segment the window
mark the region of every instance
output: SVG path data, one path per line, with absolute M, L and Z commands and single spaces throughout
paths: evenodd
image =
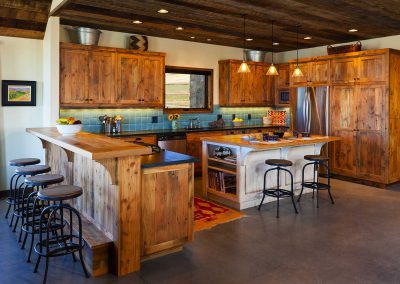
M 165 96 L 164 111 L 167 112 L 212 112 L 213 80 L 213 69 L 204 69 L 180 67 L 166 66 L 165 79 Z

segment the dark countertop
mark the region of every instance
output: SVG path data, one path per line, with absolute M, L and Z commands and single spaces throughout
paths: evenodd
M 144 168 L 149 168 L 165 166 L 185 163 L 189 163 L 198 162 L 199 160 L 197 158 L 179 153 L 174 152 L 165 150 L 164 150 L 159 153 L 157 153 L 146 155 L 141 156 L 141 167 Z
M 107 134 L 107 136 L 112 137 L 119 137 L 137 135 L 143 135 L 160 134 L 181 133 L 194 132 L 213 131 L 236 130 L 247 129 L 270 128 L 289 128 L 288 126 L 272 125 L 268 125 L 258 124 L 260 125 L 255 125 L 231 126 L 226 126 L 222 128 L 215 128 L 205 127 L 194 129 L 188 129 L 184 128 L 176 129 L 157 129 L 153 130 L 131 131 L 127 131 L 115 134 Z

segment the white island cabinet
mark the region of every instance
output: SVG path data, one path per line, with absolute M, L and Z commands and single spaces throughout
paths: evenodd
M 288 139 L 283 139 L 273 142 L 251 141 L 245 140 L 243 135 L 226 135 L 228 136 L 208 137 L 202 138 L 203 172 L 203 195 L 209 198 L 229 206 L 240 210 L 259 205 L 262 197 L 263 181 L 265 171 L 271 167 L 265 164 L 265 160 L 270 159 L 284 159 L 289 160 L 294 164 L 288 169 L 292 172 L 294 179 L 295 194 L 299 194 L 301 188 L 302 170 L 305 163 L 304 156 L 320 154 L 322 146 L 329 142 L 340 143 L 339 138 L 327 136 L 313 136 L 308 138 Z M 281 172 L 280 180 L 281 188 L 290 189 L 290 177 L 286 172 Z M 277 172 L 268 173 L 267 182 L 267 187 L 276 187 L 277 181 Z M 313 172 L 312 167 L 308 167 L 305 172 L 305 180 L 309 181 L 313 179 Z M 225 158 L 217 157 L 219 152 L 225 155 L 230 154 Z M 264 203 L 276 200 L 275 199 L 266 197 Z M 304 188 L 304 193 L 309 192 L 311 189 Z M 226 153 L 222 153 L 224 149 Z

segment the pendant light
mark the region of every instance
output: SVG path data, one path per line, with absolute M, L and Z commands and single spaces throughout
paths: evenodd
M 303 77 L 303 74 L 299 66 L 298 59 L 299 61 L 299 27 L 301 26 L 297 25 L 297 55 L 296 66 L 292 75 L 292 77 Z
M 272 54 L 272 61 L 270 66 L 266 74 L 266 75 L 270 76 L 274 76 L 279 75 L 277 70 L 275 66 L 274 65 L 274 21 L 272 21 L 272 44 L 271 42 L 272 50 L 271 48 Z
M 243 18 L 243 60 L 237 72 L 240 73 L 249 73 L 251 72 L 249 67 L 247 63 L 246 62 L 245 58 L 246 40 L 246 24 L 245 19 L 246 21 L 246 16 L 244 13 Z

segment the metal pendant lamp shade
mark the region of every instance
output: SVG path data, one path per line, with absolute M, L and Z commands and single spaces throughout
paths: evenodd
M 279 75 L 277 69 L 274 64 L 274 21 L 272 21 L 272 41 L 271 45 L 272 49 L 272 62 L 266 74 L 266 75 L 270 76 L 274 76 Z
M 304 76 L 303 73 L 300 68 L 298 63 L 299 55 L 299 26 L 297 26 L 297 59 L 296 66 L 292 75 L 292 77 L 302 77 Z
M 246 40 L 246 24 L 245 19 L 246 21 L 246 15 L 243 15 L 243 61 L 240 66 L 237 72 L 240 73 L 249 73 L 251 72 L 249 67 L 247 63 L 246 62 L 245 58 Z

